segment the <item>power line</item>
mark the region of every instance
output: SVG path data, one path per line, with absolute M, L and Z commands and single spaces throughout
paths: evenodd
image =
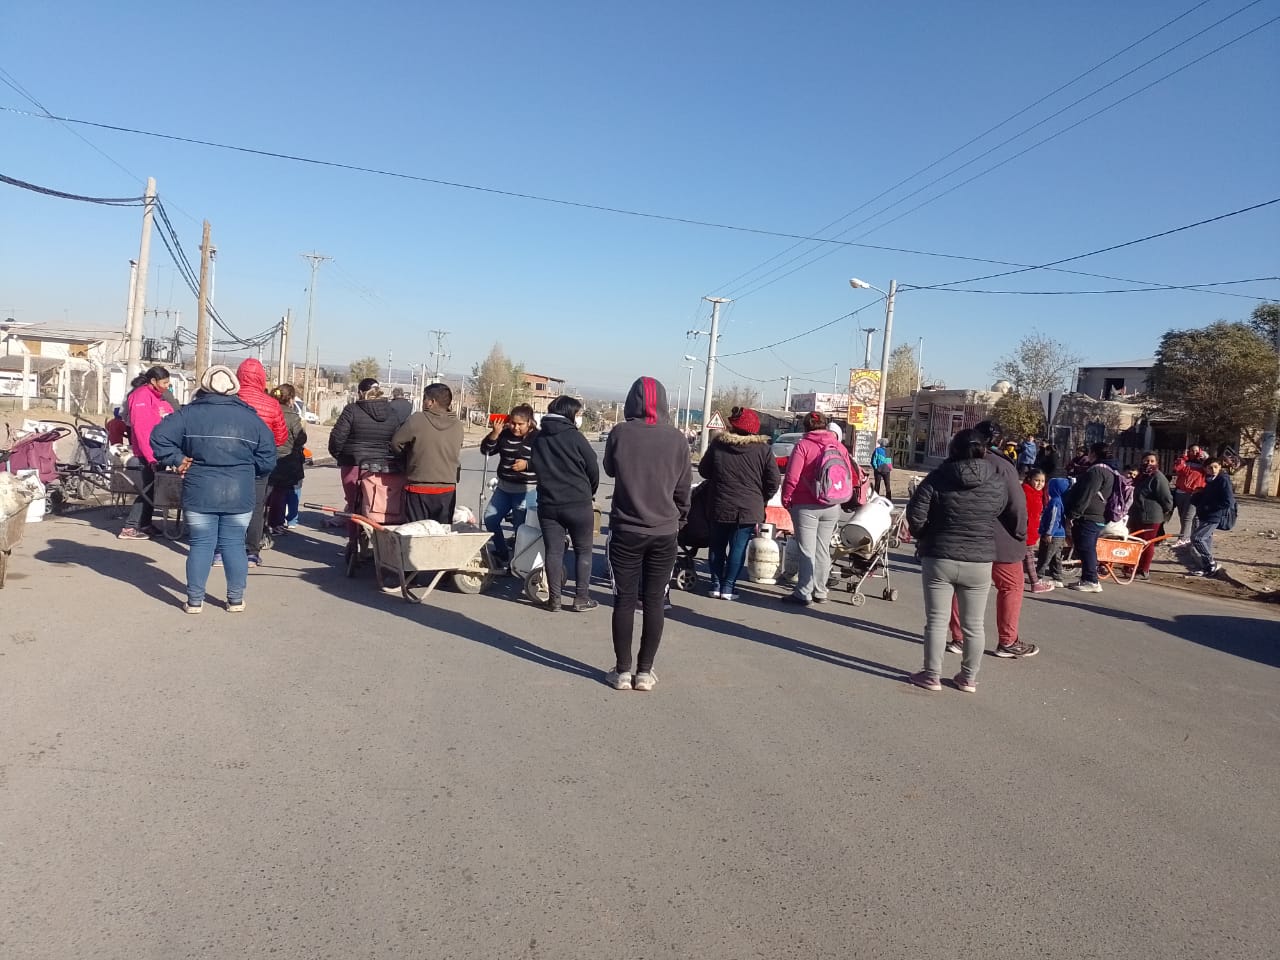
M 833 326 L 845 320 L 852 318 L 870 307 L 878 305 L 879 300 L 875 300 L 855 310 L 795 335 L 772 343 L 753 348 L 720 355 L 718 359 L 746 355 L 774 348 L 797 340 Z
M 2 174 L 0 174 L 0 182 L 43 195 L 75 201 L 114 206 L 142 206 L 145 198 L 141 196 L 125 198 L 111 198 L 93 197 L 65 192 L 41 186 Z
M 898 221 L 1078 127 L 1141 94 L 1170 78 L 1279 21 L 1279 15 L 1247 31 L 1059 130 L 940 192 L 892 218 L 873 227 L 858 236 L 855 240 L 860 240 Z M 1021 135 L 1018 134 L 928 183 L 848 228 L 840 236 L 872 220 L 913 196 L 936 184 Z M 735 295 L 739 301 L 829 256 L 834 249 L 822 253 L 782 274 Z M 795 262 L 813 252 L 809 251 L 789 260 L 774 270 Z M 1125 280 L 1124 282 L 1148 283 L 1140 280 Z
M 816 231 L 819 235 L 971 146 L 1007 124 L 1028 112 L 1089 75 L 1095 72 L 1212 1 L 1202 0 L 1196 5 L 1081 73 L 975 136 L 902 179 Z M 805 241 L 799 241 L 714 289 L 721 291 L 800 246 Z
M 919 290 L 958 293 L 970 293 L 994 295 L 1053 296 L 1096 295 L 1172 291 L 1198 290 L 1213 287 L 1280 280 L 1280 277 L 1269 276 L 1245 279 L 1181 285 L 1165 285 L 1096 290 L 1051 290 L 1047 291 L 974 289 L 950 287 L 925 287 L 911 288 Z M 1244 296 L 1254 299 L 1265 301 L 1273 298 Z

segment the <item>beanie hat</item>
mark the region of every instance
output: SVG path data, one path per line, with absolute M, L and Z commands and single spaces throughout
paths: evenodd
M 200 379 L 200 389 L 207 392 L 225 396 L 238 394 L 240 387 L 240 383 L 234 371 L 224 365 L 214 365 L 207 368 Z
M 759 416 L 756 412 L 748 408 L 739 408 L 735 407 L 732 411 L 728 421 L 730 425 L 738 432 L 745 435 L 753 435 L 758 434 L 760 426 Z

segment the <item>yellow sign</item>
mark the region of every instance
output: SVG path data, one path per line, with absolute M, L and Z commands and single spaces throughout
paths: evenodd
M 848 415 L 848 422 L 855 431 L 880 432 L 879 397 L 881 379 L 879 369 L 854 368 L 850 370 L 849 390 L 851 398 Z

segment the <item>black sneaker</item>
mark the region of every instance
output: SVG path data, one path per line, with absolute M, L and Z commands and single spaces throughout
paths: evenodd
M 550 612 L 557 612 L 561 610 L 561 598 L 555 597 L 543 601 L 539 601 L 538 605 Z
M 599 606 L 598 602 L 592 599 L 585 599 L 580 601 L 575 601 L 572 606 L 573 612 L 584 612 L 595 609 Z
M 780 597 L 780 602 L 785 603 L 803 606 L 808 606 L 812 602 L 808 600 L 791 593 L 789 593 Z
M 998 645 L 995 651 L 995 656 L 1002 658 L 1020 658 L 1033 657 L 1039 653 L 1039 646 L 1019 640 L 1009 645 Z

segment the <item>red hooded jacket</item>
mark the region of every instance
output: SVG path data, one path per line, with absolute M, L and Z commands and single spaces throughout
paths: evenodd
M 239 398 L 253 408 L 270 430 L 277 446 L 284 445 L 288 440 L 288 430 L 281 407 L 278 401 L 266 392 L 266 374 L 261 362 L 254 358 L 250 358 L 242 361 L 236 373 L 240 383 Z
M 1022 486 L 1025 495 L 1027 510 L 1027 531 L 1026 542 L 1028 547 L 1036 546 L 1040 537 L 1040 521 L 1046 501 L 1046 494 L 1044 489 L 1038 490 L 1029 484 L 1024 482 Z

